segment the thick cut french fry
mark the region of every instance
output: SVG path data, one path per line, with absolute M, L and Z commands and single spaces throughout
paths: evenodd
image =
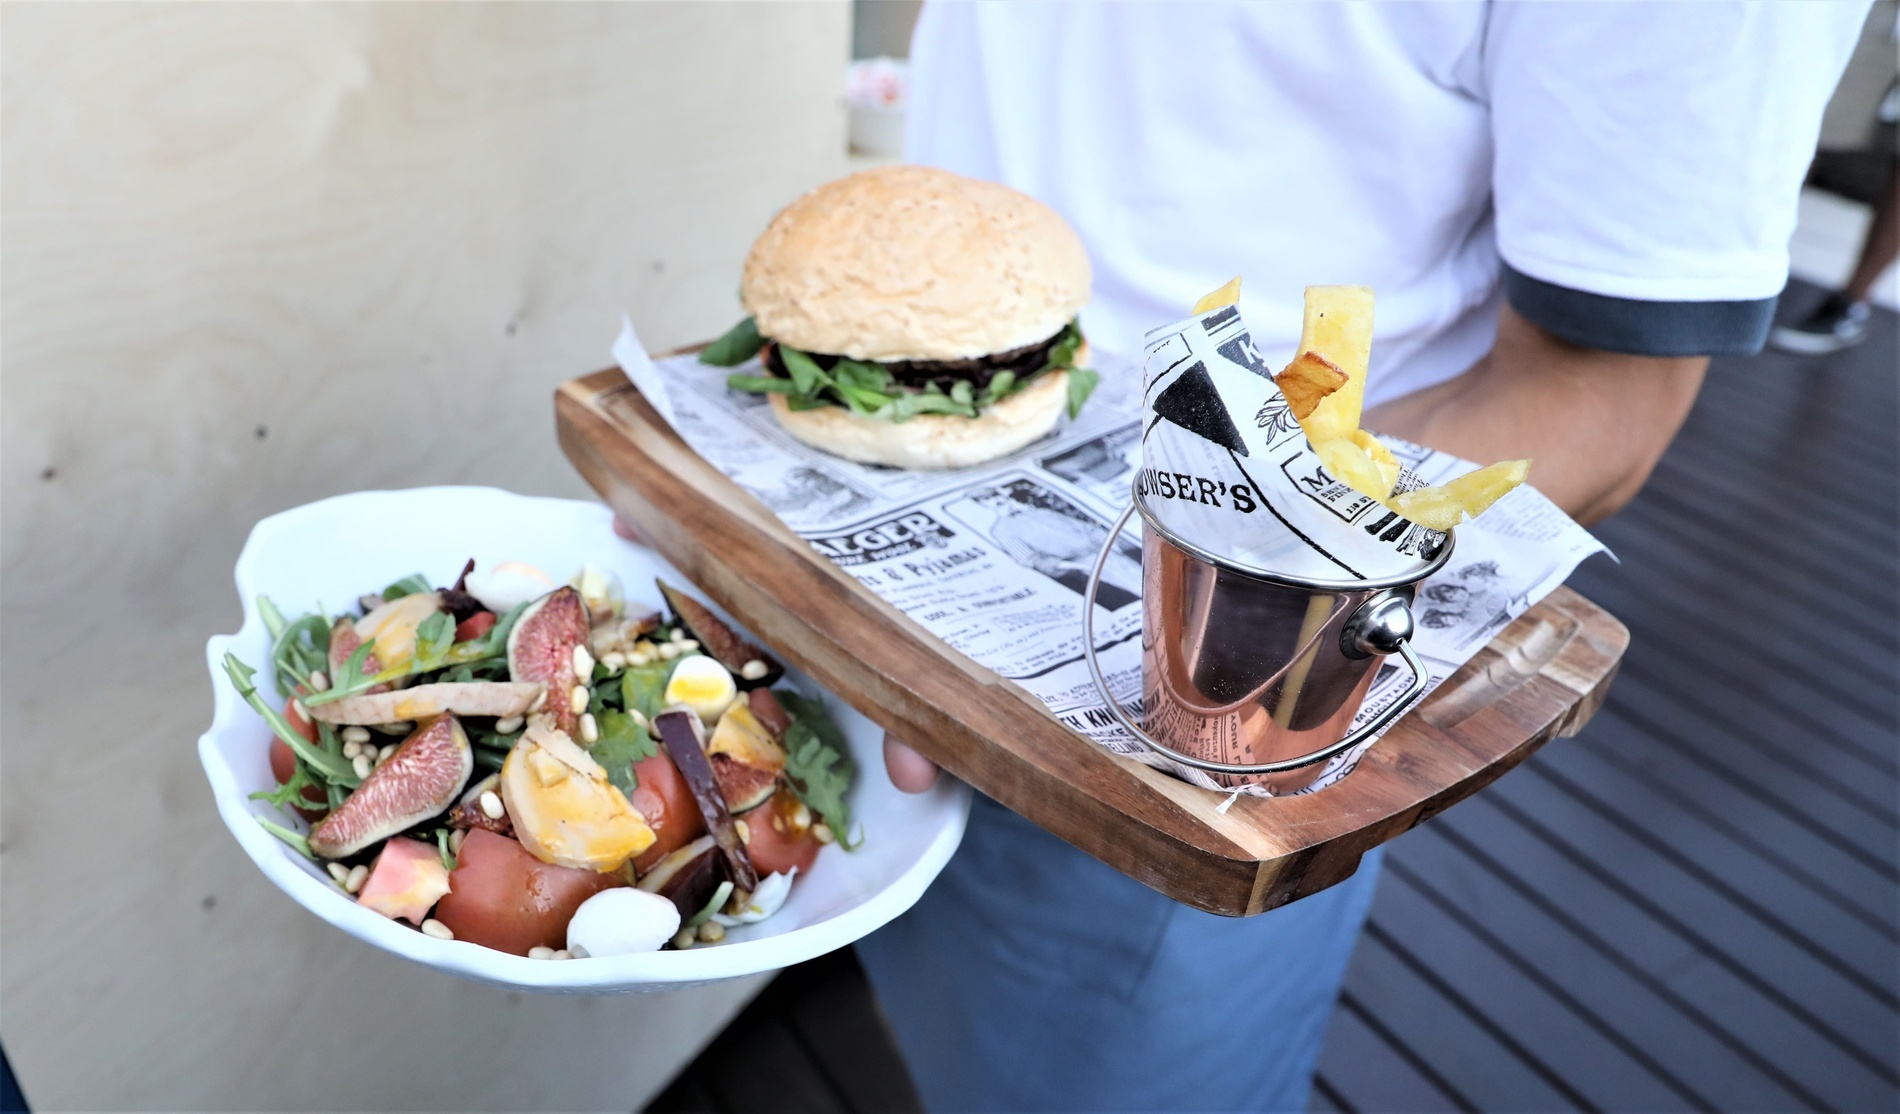
M 1399 493 L 1389 499 L 1388 506 L 1403 517 L 1433 530 L 1445 531 L 1461 523 L 1466 515 L 1477 516 L 1503 496 L 1523 483 L 1528 475 L 1529 460 L 1511 460 L 1477 469 L 1438 486 Z
M 1351 438 L 1347 437 L 1316 444 L 1312 447 L 1329 474 L 1373 499 L 1383 501 L 1391 492 L 1392 482 L 1396 480 L 1396 472 L 1392 481 L 1386 481 L 1385 472 L 1369 453 Z
M 1190 313 L 1196 316 L 1212 310 L 1237 303 L 1240 295 L 1242 277 L 1237 275 L 1221 287 L 1205 295 L 1195 302 Z
M 1339 368 L 1314 352 L 1303 352 L 1274 377 L 1295 418 L 1304 421 L 1324 398 L 1337 390 L 1347 382 L 1348 376 Z
M 1378 471 L 1381 483 L 1381 493 L 1373 497 L 1383 500 L 1389 495 L 1398 480 L 1401 469 L 1400 463 L 1387 447 L 1373 434 L 1363 429 L 1353 431 L 1351 440 L 1364 451 Z
M 1305 309 L 1300 351 L 1315 353 L 1344 372 L 1348 381 L 1321 401 L 1312 414 L 1300 421 L 1313 445 L 1351 436 L 1359 427 L 1373 330 L 1374 293 L 1366 286 L 1309 286 L 1305 292 Z

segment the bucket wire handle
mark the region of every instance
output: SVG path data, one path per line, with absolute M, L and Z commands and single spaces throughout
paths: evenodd
M 1097 658 L 1094 615 L 1097 591 L 1109 557 L 1136 508 L 1132 502 L 1109 531 L 1089 577 L 1084 596 L 1084 654 L 1092 679 L 1112 716 L 1142 744 L 1157 753 L 1188 766 L 1215 773 L 1249 775 L 1282 773 L 1325 761 L 1356 746 L 1377 734 L 1402 714 L 1427 690 L 1427 671 L 1410 644 L 1410 609 L 1396 597 L 1378 597 L 1363 604 L 1348 623 L 1343 639 L 1349 656 L 1360 657 L 1398 653 L 1412 672 L 1412 682 L 1400 697 L 1366 723 L 1319 750 L 1288 760 L 1254 764 L 1221 763 L 1180 753 L 1147 734 L 1110 691 Z

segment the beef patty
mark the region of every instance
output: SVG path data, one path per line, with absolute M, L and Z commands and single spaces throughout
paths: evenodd
M 898 384 L 920 390 L 933 381 L 947 394 L 957 380 L 969 381 L 977 391 L 984 390 L 998 373 L 1010 370 L 1020 380 L 1044 368 L 1049 363 L 1049 355 L 1062 333 L 1058 332 L 1042 342 L 983 357 L 952 360 L 924 360 L 884 362 L 879 365 L 889 370 Z M 769 344 L 764 354 L 764 366 L 775 376 L 790 378 L 776 344 Z M 840 360 L 839 356 L 817 353 L 807 353 L 817 365 L 828 371 Z

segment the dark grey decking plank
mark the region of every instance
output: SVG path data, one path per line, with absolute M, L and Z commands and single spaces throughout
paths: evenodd
M 1900 943 L 1900 889 L 1890 874 L 1884 875 L 1793 821 L 1794 813 L 1770 807 L 1659 746 L 1612 705 L 1598 714 L 1588 744 L 1554 749 L 1547 761 L 1563 769 L 1599 765 L 1641 788 L 1621 790 L 1658 816 L 1674 811 L 1721 834 L 1747 853 L 1809 888 L 1821 901 Z M 1610 781 L 1612 774 L 1597 775 Z
M 1816 733 L 1801 734 L 1801 725 L 1772 708 L 1701 691 L 1654 677 L 1642 668 L 1628 668 L 1618 679 L 1613 699 L 1632 716 L 1641 716 L 1665 744 L 1727 767 L 1736 780 L 1747 781 L 1807 812 L 1817 824 L 1838 832 L 1879 862 L 1894 863 L 1894 836 L 1900 829 L 1891 800 L 1885 794 L 1881 776 L 1857 758 L 1814 741 L 1804 752 L 1798 745 L 1801 739 L 1815 740 Z
M 1811 621 L 1852 634 L 1874 655 L 1889 657 L 1900 651 L 1900 632 L 1883 615 L 1863 591 L 1845 589 L 1833 582 L 1834 572 L 1821 568 L 1825 558 L 1816 554 L 1806 568 L 1791 555 L 1771 554 L 1756 562 L 1733 565 L 1733 541 L 1725 532 L 1711 531 L 1705 523 L 1660 509 L 1656 498 L 1638 499 L 1616 517 L 1617 529 L 1599 531 L 1599 536 L 1621 556 L 1637 540 L 1672 553 L 1684 564 L 1707 566 L 1729 565 L 1726 576 L 1752 599 L 1772 592 Z M 1589 583 L 1602 583 L 1598 565 Z M 1630 567 L 1635 567 L 1637 558 L 1630 558 Z
M 1546 896 L 1480 846 L 1466 840 L 1446 824 L 1434 823 L 1405 836 L 1387 862 L 1415 871 L 1422 882 L 1506 939 L 1513 948 L 1633 1040 L 1666 1053 L 1669 1065 L 1688 1085 L 1728 1109 L 1819 1109 L 1827 1104 L 1776 1063 L 1768 1034 L 1751 1031 L 1746 1019 L 1719 1014 L 1679 994 L 1627 953 L 1630 941 L 1597 933 L 1563 903 L 1568 895 Z
M 1439 1078 L 1435 1078 L 1429 1064 L 1409 1048 L 1390 1038 L 1377 1018 L 1368 1019 L 1356 1000 L 1347 995 L 1335 1011 L 1327 1032 L 1318 1076 L 1326 1081 L 1333 1105 L 1369 1112 L 1404 1111 L 1432 1114 L 1476 1109 Z
M 1736 855 L 1735 846 L 1719 836 L 1698 841 L 1695 827 L 1683 822 L 1662 833 L 1619 809 L 1600 787 L 1570 776 L 1548 761 L 1528 767 L 1526 778 L 1514 778 L 1506 797 L 1543 821 L 1623 864 L 1624 880 L 1696 925 L 1735 959 L 1787 970 L 1790 985 L 1813 991 L 1815 1002 L 1849 1010 L 1842 1018 L 1848 1026 L 1888 1024 L 1900 1004 L 1892 986 L 1891 943 L 1845 918 L 1833 918 L 1820 909 L 1781 909 L 1808 896 L 1775 874 L 1741 862 L 1735 879 L 1717 864 Z
M 1576 1110 L 1584 1107 L 1552 1081 L 1547 1067 L 1514 1049 L 1511 1035 L 1499 1031 L 1433 982 L 1434 973 L 1420 969 L 1402 949 L 1394 949 L 1373 922 L 1359 943 L 1353 959 L 1351 992 L 1367 1016 L 1374 1017 L 1478 1109 L 1502 1111 Z
M 1393 861 L 1382 884 L 1380 924 L 1491 1021 L 1537 1053 L 1555 1073 L 1598 1108 L 1608 1110 L 1714 1110 L 1712 1102 L 1575 995 L 1557 979 L 1526 959 L 1513 944 L 1461 909 L 1401 861 Z
M 1859 1110 L 1894 1101 L 1895 1091 L 1881 1057 L 1867 1051 L 1826 1014 L 1816 1012 L 1780 986 L 1780 971 L 1760 971 L 1727 955 L 1694 925 L 1629 886 L 1618 874 L 1624 863 L 1568 843 L 1534 818 L 1507 813 L 1488 791 L 1433 821 L 1486 852 L 1537 893 L 1562 906 L 1595 934 L 1612 942 L 1640 968 L 1711 1016 L 1732 1020 L 1739 1035 L 1835 1108 Z

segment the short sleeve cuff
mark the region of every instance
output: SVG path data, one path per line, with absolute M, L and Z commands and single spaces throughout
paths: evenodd
M 1522 316 L 1560 338 L 1582 346 L 1640 356 L 1677 357 L 1751 354 L 1759 351 L 1767 338 L 1778 297 L 1736 301 L 1656 301 L 1608 296 L 1557 285 L 1526 275 L 1505 263 L 1503 267 L 1503 288 L 1510 305 Z

